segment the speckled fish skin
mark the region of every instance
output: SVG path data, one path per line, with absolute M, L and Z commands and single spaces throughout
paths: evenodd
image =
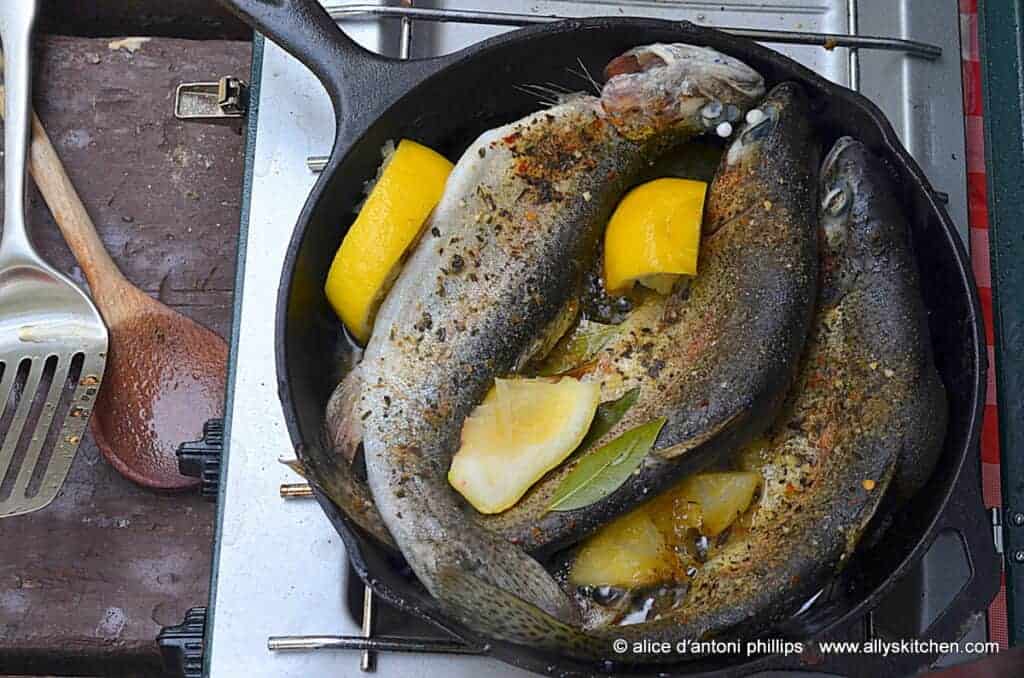
M 575 459 L 552 471 L 510 510 L 480 520 L 533 552 L 548 552 L 575 541 L 612 518 L 764 432 L 776 416 L 795 375 L 812 316 L 818 280 L 817 177 L 819 156 L 804 94 L 794 83 L 774 87 L 758 108 L 765 116 L 756 124 L 745 126 L 727 151 L 709 191 L 698 272 L 688 288 L 675 291 L 664 303 L 645 303 L 626 320 L 616 339 L 601 350 L 593 369 L 582 378 L 601 382 L 603 399 L 610 400 L 638 387 L 638 399 L 622 419 L 598 444 L 612 440 L 629 429 L 664 416 L 667 420 L 652 450 L 636 473 L 607 498 L 573 511 L 546 511 L 560 483 L 575 467 Z
M 896 418 L 891 436 L 899 440 L 900 456 L 892 490 L 897 500 L 906 501 L 920 490 L 930 477 L 940 456 L 947 426 L 948 408 L 945 389 L 935 366 L 926 310 L 921 295 L 918 269 L 911 247 L 910 230 L 902 207 L 890 186 L 890 176 L 883 163 L 861 143 L 848 137 L 836 142 L 825 163 L 822 199 L 826 206 L 822 216 L 822 224 L 829 246 L 834 248 L 844 234 L 852 234 L 853 259 L 844 275 L 858 282 L 865 296 L 865 314 L 871 311 L 874 323 L 864 320 L 870 343 L 885 349 L 879 362 L 890 387 L 903 406 Z M 854 227 L 841 228 L 845 221 L 853 221 Z
M 487 634 L 526 643 L 522 628 L 505 626 L 500 615 L 481 617 L 481 602 L 450 586 L 463 573 L 518 598 L 564 624 L 578 623 L 578 609 L 543 567 L 523 550 L 468 519 L 466 503 L 449 486 L 446 476 L 465 418 L 483 398 L 496 376 L 511 373 L 536 351 L 565 306 L 578 291 L 596 252 L 598 239 L 610 211 L 630 179 L 654 151 L 704 130 L 711 124 L 699 111 L 712 99 L 744 111 L 759 95 L 760 77 L 745 65 L 708 50 L 689 48 L 673 61 L 650 61 L 646 77 L 661 80 L 686 70 L 685 87 L 668 93 L 700 100 L 679 108 L 684 117 L 666 116 L 646 135 L 622 136 L 615 121 L 631 119 L 632 112 L 618 109 L 619 102 L 642 107 L 650 103 L 630 98 L 599 99 L 581 96 L 482 135 L 459 160 L 423 236 L 380 309 L 358 373 L 362 384 L 358 406 L 368 483 L 383 522 L 417 577 L 452 616 Z M 553 634 L 550 645 L 561 646 Z
M 683 639 L 749 637 L 763 632 L 795 612 L 846 563 L 887 491 L 908 491 L 912 486 L 899 487 L 901 470 L 911 459 L 926 466 L 907 483 L 931 473 L 945 433 L 946 399 L 933 362 L 926 319 L 909 242 L 907 225 L 882 164 L 859 142 L 846 138 L 839 140 L 824 163 L 822 175 L 823 282 L 811 336 L 798 379 L 768 437 L 768 451 L 761 497 L 749 531 L 733 538 L 698 571 L 682 604 L 655 621 L 621 629 L 624 635 L 677 641 Z

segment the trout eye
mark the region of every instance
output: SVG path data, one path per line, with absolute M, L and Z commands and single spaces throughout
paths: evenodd
M 759 108 L 751 109 L 747 114 L 746 118 L 747 126 L 740 137 L 743 144 L 752 144 L 767 137 L 771 133 L 775 123 L 778 119 L 778 111 L 776 107 L 770 104 Z
M 825 236 L 826 246 L 833 251 L 839 251 L 847 240 L 848 212 L 852 201 L 851 190 L 847 182 L 841 180 L 828 190 L 822 200 L 822 216 L 821 223 Z
M 822 203 L 822 208 L 825 213 L 833 217 L 839 217 L 846 211 L 851 201 L 849 186 L 844 182 L 833 187 L 824 197 Z
M 710 99 L 699 111 L 704 128 L 708 130 L 715 130 L 720 137 L 727 138 L 732 134 L 734 123 L 738 122 L 741 117 L 741 110 L 733 104 L 726 104 L 716 99 Z
M 730 166 L 741 160 L 746 155 L 753 152 L 760 142 L 767 138 L 775 128 L 780 113 L 776 106 L 770 104 L 748 111 L 746 118 L 747 125 L 740 134 L 735 142 L 730 146 L 726 156 L 727 162 Z
M 700 112 L 702 117 L 708 120 L 717 120 L 721 115 L 723 111 L 723 104 L 717 100 L 712 100 L 703 106 Z

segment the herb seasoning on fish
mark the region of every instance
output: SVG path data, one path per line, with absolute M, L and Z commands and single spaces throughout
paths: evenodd
M 548 511 L 554 494 L 582 456 L 578 455 L 540 480 L 514 507 L 500 514 L 473 518 L 532 552 L 546 553 L 572 542 L 677 480 L 763 432 L 774 418 L 792 380 L 810 323 L 817 279 L 817 151 L 802 92 L 793 84 L 775 87 L 728 150 L 710 190 L 698 276 L 667 298 L 645 295 L 620 325 L 609 327 L 600 351 L 573 375 L 601 382 L 605 400 L 613 400 L 636 388 L 639 396 L 622 419 L 590 447 L 594 449 L 636 426 L 664 416 L 669 420 L 636 474 L 603 499 L 572 511 Z M 356 511 L 354 518 L 387 543 L 391 539 L 377 516 Z M 360 510 L 372 505 L 366 488 L 356 485 L 345 494 Z M 554 323 L 556 337 L 574 316 L 575 309 Z M 350 396 L 335 394 L 335 409 Z M 350 426 L 337 431 L 348 435 Z

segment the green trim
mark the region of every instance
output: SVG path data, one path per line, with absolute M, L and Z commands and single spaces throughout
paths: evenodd
M 1005 558 L 1010 645 L 1024 644 L 1024 563 L 1018 562 L 1014 555 L 1020 551 L 1024 560 L 1024 525 L 1016 525 L 1013 516 L 1024 511 L 1024 300 L 1024 118 L 1024 43 L 1021 36 L 1024 23 L 1024 0 L 983 0 L 979 5 L 979 26 L 983 82 L 985 133 L 995 340 L 995 362 L 999 412 Z
M 203 675 L 210 676 L 211 636 L 215 611 L 214 601 L 216 596 L 220 555 L 220 537 L 223 533 L 226 482 L 232 426 L 231 412 L 233 408 L 243 287 L 252 193 L 254 156 L 256 145 L 260 90 L 265 40 L 261 34 L 255 33 L 253 42 L 246 130 L 243 185 L 236 262 L 236 271 L 233 298 L 233 314 L 224 416 L 224 443 L 220 458 L 220 479 L 218 487 L 216 530 L 214 539 L 209 598 L 204 636 Z

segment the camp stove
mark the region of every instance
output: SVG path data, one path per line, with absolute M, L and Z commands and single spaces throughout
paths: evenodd
M 275 299 L 289 235 L 334 138 L 333 114 L 326 94 L 312 73 L 274 44 L 256 35 L 250 90 L 247 155 L 219 515 L 210 614 L 206 620 L 205 665 L 211 676 L 354 676 L 369 670 L 384 676 L 515 676 L 526 672 L 481 656 L 449 637 L 376 601 L 349 567 L 341 540 L 297 475 L 279 461 L 294 457 L 277 396 L 274 336 Z M 925 0 L 730 0 L 538 0 L 403 2 L 401 6 L 353 5 L 328 0 L 323 3 L 345 31 L 367 48 L 403 59 L 444 54 L 514 27 L 564 17 L 634 15 L 692 22 L 745 35 L 779 50 L 836 82 L 858 90 L 878 104 L 934 185 L 967 241 L 967 206 L 959 24 L 957 3 Z M 882 605 L 864 619 L 863 637 L 912 638 L 945 609 L 973 572 L 957 535 L 940 534 L 930 552 Z M 966 639 L 987 639 L 983 613 L 964 618 Z M 951 664 L 971 657 L 947 656 L 940 661 Z M 855 674 L 856 656 L 844 658 Z

